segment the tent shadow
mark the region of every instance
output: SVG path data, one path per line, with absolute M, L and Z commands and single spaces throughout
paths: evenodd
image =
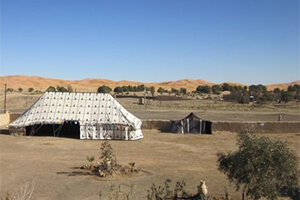
M 0 129 L 0 134 L 7 135 L 9 135 L 9 130 L 7 129 Z

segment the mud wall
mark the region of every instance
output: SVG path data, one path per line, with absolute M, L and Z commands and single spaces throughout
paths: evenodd
M 300 122 L 213 122 L 212 125 L 212 130 L 213 132 L 218 131 L 239 132 L 246 129 L 250 130 L 257 133 L 300 133 Z M 163 132 L 170 132 L 171 128 L 171 122 L 168 120 L 143 120 L 142 129 L 157 129 Z
M 10 114 L 8 113 L 3 113 L 5 114 L 0 114 L 0 126 L 3 126 L 9 124 L 10 120 Z
M 0 114 L 0 126 L 5 126 L 17 119 L 21 114 L 3 113 L 5 114 Z
M 11 113 L 10 114 L 10 123 L 16 120 L 21 114 Z
M 300 133 L 300 122 L 247 122 L 214 122 L 212 127 L 213 131 L 220 131 L 239 132 L 246 129 L 247 129 L 254 132 L 261 133 Z
M 142 129 L 157 129 L 163 132 L 170 132 L 171 128 L 171 121 L 169 120 L 143 120 L 142 123 Z

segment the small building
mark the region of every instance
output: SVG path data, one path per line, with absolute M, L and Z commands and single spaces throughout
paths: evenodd
M 173 133 L 190 134 L 188 133 L 195 134 L 212 134 L 212 123 L 213 122 L 204 120 L 198 117 L 193 113 L 190 113 L 188 116 L 180 120 L 173 121 L 172 119 L 171 124 L 171 132 Z
M 131 140 L 135 140 L 143 138 L 143 135 L 141 129 L 142 121 L 130 113 L 109 94 L 97 93 L 91 93 L 45 92 L 35 103 L 18 118 L 9 125 L 10 134 L 17 134 L 35 136 L 43 136 L 66 137 L 82 139 L 108 139 Z

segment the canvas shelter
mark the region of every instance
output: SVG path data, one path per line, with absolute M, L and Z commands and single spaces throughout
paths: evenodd
M 195 134 L 212 134 L 212 122 L 204 120 L 198 117 L 193 113 L 190 113 L 188 116 L 180 120 L 172 121 L 171 122 L 171 132 L 175 133 L 188 134 L 188 133 Z
M 109 94 L 97 93 L 89 93 L 45 92 L 36 102 L 17 119 L 9 125 L 10 132 L 26 135 L 66 137 L 85 139 L 109 139 L 134 140 L 144 138 L 141 130 L 142 121 L 130 113 Z

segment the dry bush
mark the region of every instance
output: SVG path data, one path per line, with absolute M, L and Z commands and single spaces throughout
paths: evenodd
M 13 190 L 12 192 L 8 191 L 5 197 L 0 199 L 7 200 L 29 200 L 33 198 L 33 194 L 36 186 L 36 182 L 33 178 L 33 180 L 29 180 L 20 185 Z

